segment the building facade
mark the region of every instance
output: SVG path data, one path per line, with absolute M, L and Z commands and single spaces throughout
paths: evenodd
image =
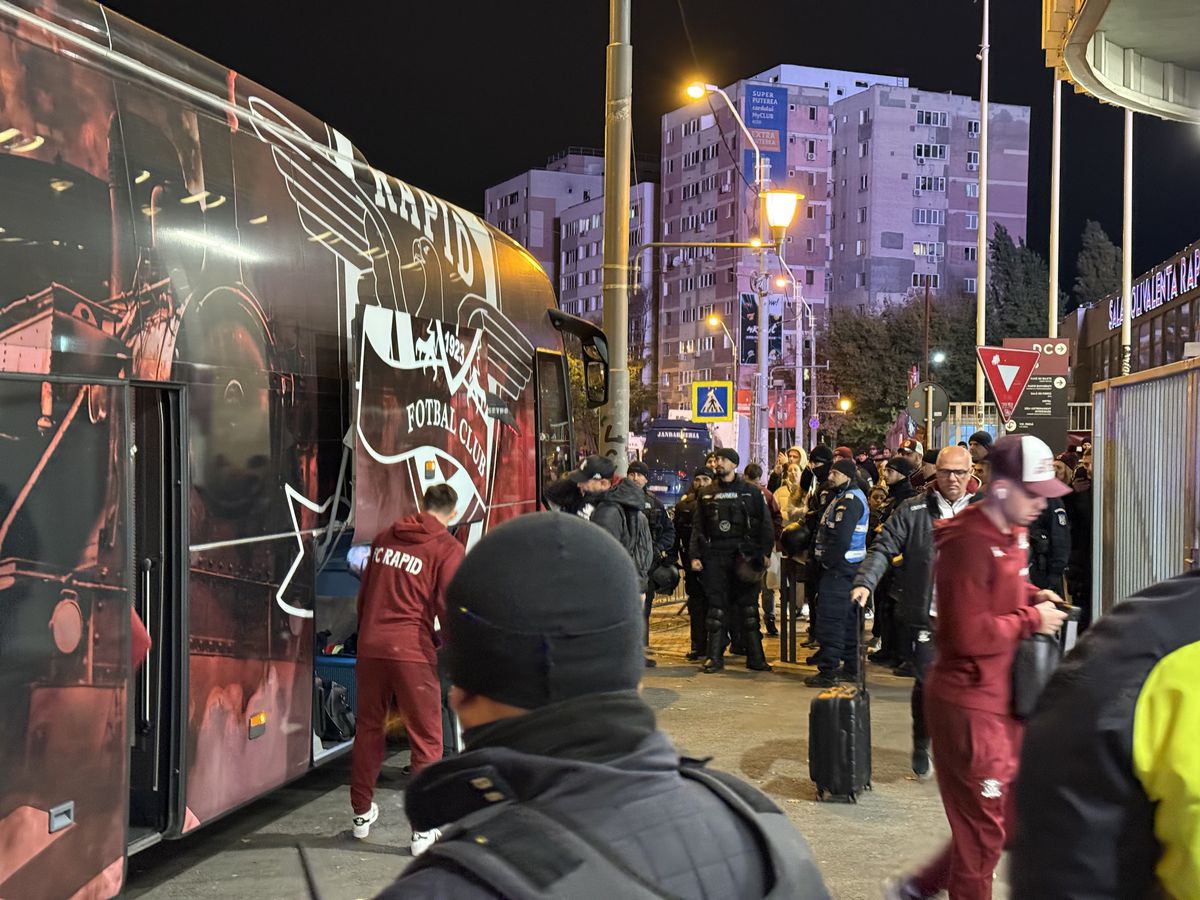
M 970 296 L 976 292 L 979 185 L 979 103 L 971 98 L 904 87 L 877 84 L 833 104 L 831 120 L 832 156 L 830 175 L 831 213 L 829 237 L 832 248 L 829 293 L 831 307 L 873 311 L 928 285 L 938 293 Z M 988 234 L 1000 223 L 1017 240 L 1026 235 L 1030 108 L 994 103 L 990 104 Z
M 752 388 L 756 374 L 756 294 L 764 291 L 772 319 L 769 358 L 771 385 L 794 388 L 804 348 L 808 307 L 818 328 L 823 321 L 828 291 L 831 141 L 831 98 L 850 96 L 878 83 L 907 84 L 903 78 L 782 65 L 725 89 L 759 145 L 772 188 L 794 190 L 805 196 L 782 245 L 784 262 L 772 251 L 675 247 L 657 254 L 661 299 L 659 334 L 660 405 L 668 409 L 688 406 L 693 381 L 734 379 L 744 391 Z M 663 115 L 661 142 L 661 240 L 684 242 L 744 242 L 762 234 L 755 188 L 753 149 L 720 96 L 709 96 Z
M 598 196 L 561 211 L 559 217 L 559 257 L 557 262 L 559 301 L 561 310 L 601 324 L 603 309 L 602 283 L 603 263 L 604 200 L 602 191 Z M 654 265 L 654 252 L 650 247 L 637 252 L 638 248 L 657 240 L 658 224 L 657 184 L 643 181 L 630 186 L 630 198 L 629 347 L 630 360 L 645 360 L 642 381 L 648 385 L 657 373 L 658 346 L 656 336 L 659 302 Z
M 603 195 L 603 155 L 598 151 L 572 148 L 551 158 L 544 169 L 530 170 L 485 190 L 484 219 L 511 236 L 534 256 L 553 280 L 557 278 L 559 219 L 561 210 Z

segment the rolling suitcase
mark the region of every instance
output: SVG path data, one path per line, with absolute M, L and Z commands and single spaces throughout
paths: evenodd
M 809 723 L 809 761 L 810 777 L 815 784 L 817 800 L 823 800 L 827 794 L 831 797 L 842 797 L 855 804 L 860 793 L 871 788 L 871 737 L 869 696 L 865 682 L 866 667 L 865 648 L 862 638 L 864 624 L 863 607 L 855 607 L 858 618 L 858 640 L 859 680 L 856 685 L 839 685 L 822 691 L 811 701 Z

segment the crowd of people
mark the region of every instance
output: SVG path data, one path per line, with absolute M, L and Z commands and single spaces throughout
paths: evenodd
M 545 491 L 554 512 L 529 515 L 495 529 L 464 558 L 446 529 L 457 500 L 447 485 L 431 487 L 423 510 L 382 533 L 370 550 L 359 607 L 368 646 L 397 664 L 369 663 L 353 769 L 354 832 L 364 837 L 380 813 L 371 796 L 383 751 L 381 717 L 391 694 L 417 729 L 406 809 L 413 826 L 413 864 L 385 896 L 486 898 L 535 896 L 828 897 L 809 847 L 771 800 L 744 782 L 677 754 L 637 691 L 645 668 L 651 595 L 682 575 L 691 625 L 689 658 L 717 674 L 731 653 L 753 671 L 769 670 L 761 631 L 774 632 L 780 564 L 802 582 L 815 670 L 804 683 L 822 689 L 859 678 L 859 606 L 874 609 L 875 662 L 912 677 L 912 769 L 918 779 L 936 778 L 952 834 L 946 848 L 925 865 L 885 886 L 887 900 L 988 898 L 1002 850 L 1013 849 L 1015 896 L 1200 896 L 1200 776 L 1194 737 L 1199 714 L 1185 687 L 1200 671 L 1200 620 L 1190 575 L 1158 586 L 1097 624 L 1045 693 L 1042 711 L 1027 723 L 1013 712 L 1013 668 L 1020 644 L 1038 634 L 1056 638 L 1069 615 L 1064 592 L 1088 608 L 1091 458 L 1088 444 L 1057 457 L 1036 437 L 978 433 L 965 443 L 930 451 L 910 438 L 893 453 L 791 447 L 768 474 L 727 447 L 714 450 L 670 515 L 647 489 L 647 473 L 636 461 L 621 479 L 612 460 L 594 455 Z M 463 727 L 464 754 L 442 761 L 434 655 L 434 617 L 443 623 L 449 701 Z M 1121 662 L 1113 670 L 1086 649 L 1091 643 Z M 1087 891 L 1074 889 L 1078 866 L 1089 867 Z

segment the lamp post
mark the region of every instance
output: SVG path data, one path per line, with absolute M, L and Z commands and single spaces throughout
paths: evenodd
M 782 240 L 783 233 L 790 224 L 801 196 L 792 192 L 766 192 L 769 175 L 764 169 L 760 148 L 734 103 L 725 91 L 717 85 L 695 81 L 687 87 L 686 94 L 695 101 L 714 94 L 718 95 L 726 105 L 754 154 L 755 162 L 754 185 L 757 197 L 757 215 L 760 231 L 762 227 L 763 200 L 765 196 L 766 213 L 777 247 Z M 755 445 L 752 455 L 763 465 L 767 465 L 768 439 L 767 393 L 767 359 L 769 343 L 769 316 L 766 308 L 765 277 L 761 250 L 757 255 L 757 271 L 754 284 L 758 305 L 758 375 L 756 389 L 756 421 L 754 429 Z

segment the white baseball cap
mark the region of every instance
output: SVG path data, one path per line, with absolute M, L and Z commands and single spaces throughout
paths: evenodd
M 1035 436 L 1014 434 L 1005 436 L 995 442 L 988 456 L 992 477 L 1004 479 L 1021 483 L 1025 490 L 1036 495 L 1048 498 L 1061 497 L 1071 492 L 1071 487 L 1056 477 L 1054 469 L 1054 455 L 1046 444 Z

